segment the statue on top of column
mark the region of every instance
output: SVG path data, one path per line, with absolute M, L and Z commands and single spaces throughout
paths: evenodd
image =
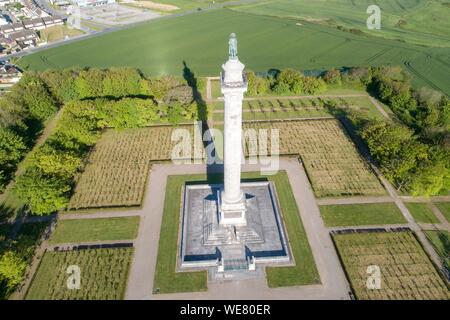
M 229 40 L 229 58 L 232 59 L 237 59 L 237 40 L 236 35 L 235 33 L 231 33 Z

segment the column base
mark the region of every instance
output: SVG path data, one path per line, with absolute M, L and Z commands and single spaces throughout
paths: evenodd
M 223 200 L 223 190 L 219 190 L 217 198 L 218 199 L 219 217 L 219 224 L 222 225 L 243 226 L 247 226 L 246 215 L 245 217 L 246 211 L 245 196 L 246 195 L 242 194 L 241 198 L 238 202 L 234 203 L 228 203 Z

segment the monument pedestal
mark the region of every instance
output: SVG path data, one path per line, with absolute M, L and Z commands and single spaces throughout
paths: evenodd
M 241 196 L 239 200 L 235 202 L 223 201 L 224 191 L 219 191 L 217 196 L 218 202 L 218 206 L 220 215 L 219 220 L 219 224 L 222 225 L 247 226 L 246 215 L 246 209 L 245 196 L 241 191 Z

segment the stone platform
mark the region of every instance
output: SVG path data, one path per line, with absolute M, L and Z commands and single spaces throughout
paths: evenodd
M 218 203 L 218 197 L 223 187 L 222 185 L 204 185 L 186 184 L 184 188 L 184 197 L 182 206 L 179 262 L 177 266 L 181 269 L 203 268 L 213 267 L 222 268 L 224 272 L 232 272 L 247 271 L 251 269 L 250 264 L 287 264 L 291 261 L 291 257 L 279 208 L 274 185 L 268 181 L 242 183 L 241 188 L 245 196 L 246 212 L 246 225 L 238 226 L 226 226 L 219 224 L 220 213 Z

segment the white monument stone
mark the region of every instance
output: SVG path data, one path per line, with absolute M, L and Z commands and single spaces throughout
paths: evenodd
M 246 225 L 246 205 L 245 195 L 241 189 L 241 174 L 242 144 L 242 106 L 243 96 L 247 89 L 247 82 L 244 73 L 244 66 L 239 60 L 237 56 L 237 42 L 235 34 L 231 34 L 229 44 L 229 58 L 226 63 L 222 65 L 221 84 L 221 91 L 224 97 L 224 189 L 218 197 L 220 205 L 220 224 L 225 225 Z

